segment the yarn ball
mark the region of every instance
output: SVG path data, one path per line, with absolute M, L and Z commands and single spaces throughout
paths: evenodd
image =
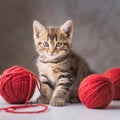
M 0 75 L 0 94 L 4 99 L 7 102 L 13 104 L 22 104 L 28 102 L 28 101 L 32 96 L 34 92 L 36 85 L 38 86 L 38 83 L 40 87 L 39 80 L 33 73 L 26 69 L 20 66 L 14 66 L 10 68 L 9 68 L 4 71 L 2 75 Z
M 108 106 L 111 101 L 113 98 L 113 85 L 111 81 L 107 78 L 106 79 L 103 75 L 97 74 L 93 74 L 91 75 L 90 75 L 85 78 L 84 78 L 79 87 L 78 91 L 78 95 L 82 103 L 88 107 L 89 108 L 98 109 L 102 109 Z
M 116 100 L 120 100 L 120 68 L 113 68 L 109 70 L 104 73 L 104 76 L 110 79 L 111 81 L 112 83 L 113 81 L 114 89 L 114 98 L 112 99 Z

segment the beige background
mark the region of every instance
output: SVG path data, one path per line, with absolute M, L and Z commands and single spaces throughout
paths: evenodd
M 32 35 L 32 23 L 34 19 L 38 19 L 43 23 L 47 25 L 60 25 L 68 19 L 72 19 L 74 23 L 73 49 L 85 58 L 88 62 L 93 70 L 95 70 L 100 73 L 101 73 L 108 69 L 112 67 L 120 67 L 120 9 L 120 0 L 0 0 L 0 71 L 1 73 L 4 69 L 14 65 L 21 65 L 35 72 L 35 59 L 37 56 L 34 47 Z

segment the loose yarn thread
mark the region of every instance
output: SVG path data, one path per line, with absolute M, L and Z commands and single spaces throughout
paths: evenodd
M 34 93 L 35 88 L 37 85 L 38 90 L 41 91 L 41 85 L 40 81 L 38 77 L 28 70 L 20 66 L 14 66 L 10 68 L 5 70 L 1 76 L 0 74 L 0 94 L 8 103 L 17 104 L 25 104 L 21 106 L 13 106 L 5 108 L 0 108 L 0 110 L 3 110 L 7 112 L 16 113 L 37 113 L 44 112 L 48 107 L 46 105 L 40 104 L 32 105 L 34 104 L 27 104 L 27 103 L 30 99 Z M 29 112 L 17 112 L 14 110 L 18 109 L 30 107 L 38 107 L 36 106 L 41 106 L 45 109 L 42 110 Z

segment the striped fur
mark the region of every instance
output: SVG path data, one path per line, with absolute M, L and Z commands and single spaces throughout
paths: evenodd
M 42 91 L 41 96 L 36 100 L 40 103 L 50 103 L 51 105 L 58 106 L 64 106 L 67 101 L 72 102 L 79 102 L 79 99 L 77 93 L 79 85 L 82 79 L 92 72 L 90 71 L 88 66 L 82 58 L 74 53 L 71 48 L 72 34 L 73 28 L 72 21 L 68 20 L 66 23 L 59 27 L 46 27 L 37 21 L 34 21 L 33 26 L 34 36 L 36 51 L 38 52 L 39 56 L 37 60 L 37 65 L 39 73 L 40 80 L 42 81 Z

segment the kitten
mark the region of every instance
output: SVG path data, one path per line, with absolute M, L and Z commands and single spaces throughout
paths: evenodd
M 71 103 L 79 102 L 78 93 L 78 88 L 80 83 L 82 79 L 91 73 L 91 71 L 85 61 L 79 56 L 74 53 L 71 48 L 72 39 L 73 31 L 73 21 L 69 20 L 59 27 L 56 27 L 52 26 L 46 27 L 39 22 L 35 20 L 33 23 L 34 42 L 35 44 L 36 50 L 39 56 L 37 60 L 37 67 L 39 72 L 39 76 L 42 83 L 42 90 L 41 95 L 36 102 L 41 103 L 50 104 L 54 106 L 64 106 L 66 102 L 73 102 Z

